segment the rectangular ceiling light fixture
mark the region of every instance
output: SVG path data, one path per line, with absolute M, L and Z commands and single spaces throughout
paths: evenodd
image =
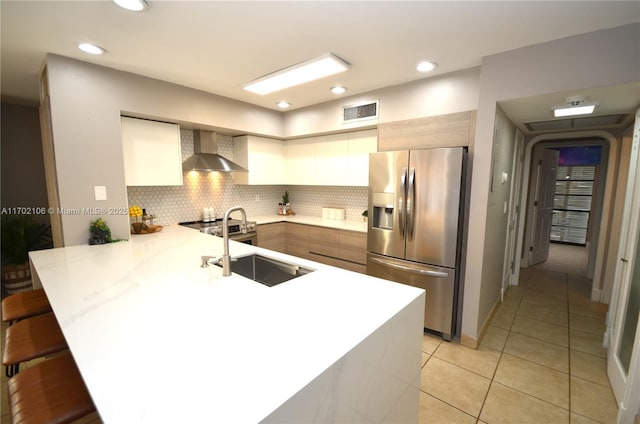
M 562 107 L 553 109 L 554 117 L 562 117 L 582 115 L 590 114 L 594 113 L 595 105 L 581 105 L 583 106 Z
M 257 79 L 248 83 L 243 86 L 245 90 L 264 95 L 294 86 L 319 79 L 342 72 L 346 71 L 350 68 L 349 64 L 331 53 L 326 53 L 320 56 L 289 67 Z

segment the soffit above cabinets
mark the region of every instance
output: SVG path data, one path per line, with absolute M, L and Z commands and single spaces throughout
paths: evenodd
M 618 126 L 625 121 L 629 114 L 613 114 L 615 115 L 579 117 L 532 122 L 528 122 L 524 124 L 528 130 L 532 132 L 551 131 L 560 131 L 584 129 L 611 127 Z

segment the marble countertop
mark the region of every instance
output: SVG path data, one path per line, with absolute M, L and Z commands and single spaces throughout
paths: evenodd
M 312 216 L 296 215 L 281 215 L 273 214 L 275 215 L 254 216 L 248 217 L 252 220 L 256 221 L 258 225 L 280 222 L 289 222 L 338 229 L 367 233 L 368 229 L 368 225 L 367 222 L 359 221 L 335 220 Z
M 312 268 L 317 271 L 271 288 L 239 276 L 223 277 L 221 267 L 200 268 L 201 255 L 220 256 L 223 250 L 223 239 L 175 225 L 153 234 L 132 236 L 131 241 L 98 246 L 77 246 L 33 252 L 30 256 L 35 277 L 44 287 L 72 352 L 102 418 L 107 423 L 208 422 L 258 422 L 271 413 L 421 294 L 422 290 L 240 243 L 230 242 L 230 254 L 234 256 L 256 252 Z

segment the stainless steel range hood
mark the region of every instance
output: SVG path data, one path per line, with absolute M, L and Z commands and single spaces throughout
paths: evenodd
M 219 171 L 223 172 L 242 171 L 247 172 L 248 170 L 223 157 L 217 153 L 217 136 L 215 132 L 200 130 L 194 130 L 194 155 L 190 157 L 183 162 L 183 170 L 188 171 Z

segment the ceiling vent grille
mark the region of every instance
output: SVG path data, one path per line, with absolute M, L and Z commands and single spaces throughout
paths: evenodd
M 375 101 L 355 105 L 343 106 L 342 119 L 343 123 L 348 123 L 360 121 L 364 120 L 377 119 L 378 117 L 378 111 L 379 101 Z

